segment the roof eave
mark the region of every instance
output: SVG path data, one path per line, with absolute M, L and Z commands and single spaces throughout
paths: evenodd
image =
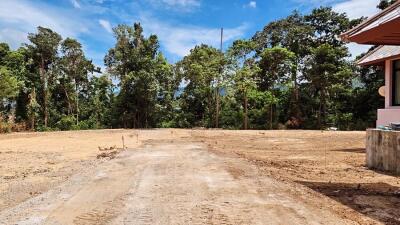
M 400 0 L 399 0 L 381 12 L 368 19 L 364 21 L 360 24 L 346 32 L 342 33 L 340 36 L 343 41 L 348 42 L 352 42 L 351 37 L 356 34 L 364 28 L 376 21 L 383 16 L 387 14 L 393 10 L 394 9 L 400 6 Z

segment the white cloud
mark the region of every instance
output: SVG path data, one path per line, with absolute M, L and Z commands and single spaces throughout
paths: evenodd
M 24 43 L 27 39 L 27 33 L 16 29 L 4 28 L 5 29 L 0 29 L 0 42 L 5 41 L 3 42 L 7 42 L 11 47 L 16 48 L 20 46 L 23 41 Z
M 36 2 L 20 0 L 21 1 L 5 0 L 0 1 L 0 26 L 5 28 L 0 30 L 0 41 L 5 41 L 11 43 L 13 48 L 18 47 L 20 43 L 27 42 L 27 34 L 36 31 L 36 27 L 39 26 L 47 27 L 55 31 L 65 37 L 72 37 L 76 38 L 79 34 L 84 33 L 88 31 L 85 21 L 78 16 L 71 17 L 72 13 L 63 9 L 51 7 L 47 5 L 39 4 Z
M 220 28 L 210 28 L 194 26 L 178 26 L 164 22 L 158 21 L 151 18 L 146 17 L 141 19 L 142 24 L 145 29 L 146 33 L 156 34 L 159 38 L 166 51 L 180 57 L 187 55 L 190 51 L 193 48 L 197 45 L 203 44 L 207 44 L 218 48 L 220 41 Z M 247 27 L 246 25 L 242 25 L 235 28 L 224 29 L 224 42 L 232 41 L 233 40 L 242 37 Z
M 200 0 L 146 0 L 148 1 L 153 4 L 153 5 L 161 8 L 161 7 L 178 11 L 185 12 L 189 12 L 201 6 L 201 4 Z
M 109 21 L 101 19 L 100 18 L 99 23 L 107 32 L 112 33 L 112 27 Z
M 200 2 L 197 0 L 161 0 L 162 2 L 171 6 L 188 7 L 196 7 L 200 6 Z
M 200 5 L 200 1 L 198 0 L 160 0 L 164 3 L 170 6 L 187 7 L 199 7 Z
M 78 0 L 71 0 L 71 2 L 75 9 L 76 8 L 81 8 L 80 4 L 79 4 Z
M 291 0 L 292 2 L 303 5 L 308 5 L 315 6 L 328 5 L 328 4 L 340 2 L 342 0 Z
M 362 17 L 363 16 L 370 16 L 379 11 L 376 7 L 379 3 L 379 0 L 290 0 L 293 2 L 300 5 L 305 6 L 310 6 L 314 7 L 323 6 L 332 6 L 335 11 L 343 13 L 347 13 L 349 17 L 353 19 Z
M 257 5 L 256 1 L 250 1 L 247 6 L 251 8 L 256 8 L 257 6 Z
M 338 12 L 345 13 L 352 19 L 363 17 L 367 17 L 371 16 L 375 14 L 379 11 L 376 7 L 380 1 L 376 0 L 349 0 L 333 5 L 333 9 Z

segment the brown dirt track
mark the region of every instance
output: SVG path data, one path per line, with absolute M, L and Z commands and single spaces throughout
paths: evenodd
M 400 178 L 392 175 L 369 170 L 364 167 L 365 149 L 365 132 L 276 131 L 240 131 L 166 130 L 115 130 L 18 134 L 0 135 L 0 224 L 224 224 L 311 224 L 400 224 Z M 104 152 L 98 149 L 113 147 L 122 148 L 122 135 L 128 149 L 119 153 L 115 159 L 96 157 Z

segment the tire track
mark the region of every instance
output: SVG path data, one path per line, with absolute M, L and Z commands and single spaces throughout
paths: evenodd
M 75 180 L 82 182 L 71 182 L 69 186 L 60 187 L 57 194 L 43 194 L 29 204 L 0 214 L 0 221 L 7 221 L 3 224 L 36 224 L 67 225 L 71 224 L 84 225 L 106 224 L 163 225 L 169 224 L 176 225 L 202 225 L 206 224 L 241 225 L 282 224 L 349 224 L 322 207 L 310 206 L 291 195 L 291 186 L 262 175 L 255 166 L 241 159 L 235 158 L 227 158 L 210 153 L 204 144 L 186 140 L 162 141 L 155 141 L 149 142 L 140 149 L 126 151 L 115 159 L 103 164 L 97 168 L 90 175 L 85 174 Z M 21 222 L 20 218 L 26 218 L 25 222 Z

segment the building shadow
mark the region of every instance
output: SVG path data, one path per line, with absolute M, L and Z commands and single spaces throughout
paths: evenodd
M 355 153 L 366 153 L 366 149 L 364 148 L 349 148 L 347 149 L 339 149 L 333 150 L 331 151 L 340 152 Z
M 386 171 L 375 169 L 372 170 L 375 172 L 383 175 L 395 177 L 400 179 L 400 174 L 398 174 L 394 172 L 390 171 Z
M 314 182 L 310 182 L 298 181 L 297 183 L 307 186 L 313 190 L 323 194 L 336 201 L 347 206 L 364 215 L 388 225 L 396 225 L 400 224 L 400 188 L 384 183 L 364 183 L 360 184 L 338 183 Z

